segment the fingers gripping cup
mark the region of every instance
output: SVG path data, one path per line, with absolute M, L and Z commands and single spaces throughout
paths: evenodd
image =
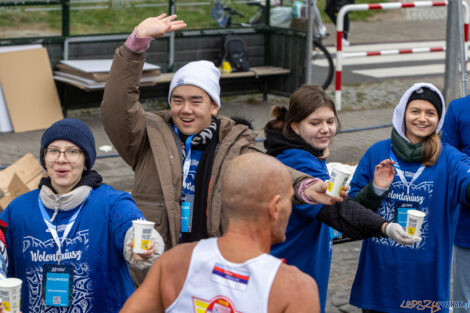
M 17 278 L 7 278 L 0 281 L 0 294 L 2 306 L 4 311 L 13 313 L 20 312 L 21 288 L 22 284 L 22 280 Z
M 334 167 L 336 168 L 333 168 L 330 175 L 330 179 L 328 182 L 328 187 L 326 193 L 327 194 L 331 196 L 338 197 L 346 184 L 348 180 L 351 175 L 351 173 L 343 169 L 338 168 Z
M 423 212 L 416 210 L 408 210 L 407 212 L 407 216 L 406 233 L 407 233 L 415 238 L 420 236 L 420 230 L 424 220 L 424 218 L 426 214 Z
M 131 223 L 133 223 L 134 232 L 133 251 L 135 253 L 145 253 L 148 249 L 150 242 L 152 231 L 154 227 L 155 223 L 150 221 L 142 220 L 135 220 Z

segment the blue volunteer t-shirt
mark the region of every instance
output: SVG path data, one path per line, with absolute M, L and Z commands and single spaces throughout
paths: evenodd
M 292 211 L 288 224 L 286 232 L 286 240 L 282 243 L 272 246 L 271 250 L 271 254 L 279 258 L 285 258 L 287 264 L 296 266 L 302 271 L 313 277 L 317 283 L 320 296 L 321 306 L 321 311 L 324 312 L 325 307 L 332 252 L 332 243 L 330 239 L 329 227 L 316 219 L 318 213 L 323 205 L 313 205 L 305 204 L 303 205 L 294 205 Z M 304 173 L 323 180 L 329 179 L 328 172 L 325 159 L 321 161 L 316 157 L 307 151 L 300 149 L 289 149 L 276 156 L 282 163 Z
M 446 113 L 444 125 L 442 129 L 443 133 L 442 141 L 448 143 L 469 156 L 470 156 L 470 113 L 469 115 L 470 96 L 468 96 L 463 98 L 457 99 L 451 102 Z M 460 212 L 459 220 L 455 236 L 454 244 L 460 247 L 470 248 L 470 207 L 462 206 Z
M 430 307 L 437 301 L 449 300 L 450 272 L 453 242 L 458 215 L 457 202 L 465 203 L 465 190 L 470 182 L 470 161 L 466 156 L 451 146 L 444 144 L 436 165 L 426 168 L 410 187 L 409 194 L 405 185 L 396 173 L 388 194 L 377 210 L 378 214 L 390 222 L 397 221 L 399 209 L 411 204 L 426 214 L 421 231 L 422 241 L 411 246 L 403 246 L 388 238 L 374 237 L 363 241 L 358 268 L 351 292 L 350 303 L 361 308 L 389 312 L 431 312 Z M 353 198 L 357 192 L 372 181 L 375 166 L 381 161 L 390 158 L 391 139 L 375 143 L 361 159 L 352 180 L 349 195 Z M 408 163 L 398 158 L 399 166 L 403 171 L 407 182 L 410 182 L 421 164 L 415 163 Z M 429 308 L 424 308 L 414 301 L 421 301 L 421 305 L 427 304 Z M 447 312 L 449 309 L 442 308 L 440 312 Z
M 21 309 L 23 313 L 38 312 L 70 313 L 74 312 L 87 313 L 98 312 L 117 313 L 134 290 L 127 263 L 123 256 L 123 247 L 125 234 L 132 225 L 132 220 L 144 218 L 128 193 L 118 191 L 104 184 L 94 190 L 83 206 L 69 234 L 62 245 L 61 265 L 71 266 L 73 273 L 71 306 L 62 308 L 45 306 L 43 299 L 43 269 L 46 264 L 57 265 L 57 254 L 58 248 L 47 227 L 40 212 L 38 201 L 39 190 L 34 190 L 23 195 L 12 201 L 5 211 L 0 214 L 0 218 L 9 224 L 6 235 L 9 261 L 8 276 L 23 279 L 22 290 Z M 64 227 L 77 209 L 60 212 L 52 223 L 58 227 L 58 234 L 61 239 Z M 54 211 L 46 208 L 47 214 L 51 217 Z

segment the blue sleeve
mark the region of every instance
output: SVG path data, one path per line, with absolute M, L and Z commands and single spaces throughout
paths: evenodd
M 8 247 L 12 247 L 12 234 L 13 228 L 9 225 L 11 225 L 10 220 L 11 222 L 10 215 L 12 208 L 11 209 L 12 204 L 10 204 L 5 210 L 0 213 L 0 220 L 4 221 L 8 226 L 7 232 L 5 234 L 5 238 L 7 253 L 6 252 L 7 258 L 7 260 L 1 260 L 6 262 L 4 264 L 8 264 L 7 269 L 7 273 L 6 273 L 8 277 L 13 277 L 14 269 L 13 256 L 11 255 L 11 251 Z M 5 261 L 10 260 L 10 263 Z
M 329 179 L 329 175 L 326 168 L 325 162 L 320 160 L 316 157 L 310 153 L 304 150 L 296 149 L 289 149 L 278 155 L 277 157 L 282 163 L 299 171 L 312 176 L 319 179 L 325 180 Z
M 135 202 L 129 194 L 125 192 L 119 192 L 120 196 L 113 202 L 110 209 L 109 220 L 109 225 L 110 233 L 111 237 L 117 249 L 122 252 L 124 243 L 125 235 L 128 230 L 132 225 L 132 221 L 138 219 L 145 219 L 142 214 L 137 207 Z
M 352 198 L 365 186 L 369 184 L 373 179 L 374 172 L 370 169 L 375 168 L 375 164 L 372 164 L 373 162 L 371 158 L 372 156 L 372 152 L 373 146 L 366 151 L 366 152 L 361 159 L 356 169 L 352 179 L 350 183 L 350 189 L 348 193 L 349 197 Z
M 442 141 L 451 145 L 455 147 L 460 150 L 462 145 L 461 143 L 460 128 L 458 125 L 458 121 L 454 109 L 455 103 L 453 100 L 450 104 L 445 117 L 444 124 L 442 130 L 443 134 L 442 137 Z
M 321 161 L 316 157 L 307 151 L 298 149 L 288 149 L 276 157 L 282 162 L 282 163 L 299 171 L 312 176 L 324 180 L 329 180 L 329 175 L 327 171 L 325 161 Z M 293 209 L 298 215 L 311 218 L 315 218 L 323 205 L 320 204 L 316 205 L 304 204 L 302 205 L 294 205 Z
M 455 202 L 458 203 L 466 204 L 466 205 L 470 204 L 466 199 L 466 192 L 469 187 L 470 183 L 470 157 L 451 146 L 443 144 L 443 153 L 447 153 L 447 162 L 448 170 L 447 174 L 449 178 L 449 190 L 452 198 L 456 200 Z

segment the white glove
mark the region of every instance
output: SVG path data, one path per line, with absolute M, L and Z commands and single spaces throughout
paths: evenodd
M 154 229 L 152 229 L 151 237 L 150 241 L 155 244 L 154 248 L 154 252 L 149 259 L 137 260 L 134 256 L 134 252 L 132 251 L 133 233 L 134 235 L 133 226 L 131 226 L 126 233 L 124 241 L 124 245 L 123 249 L 124 255 L 125 260 L 134 268 L 140 270 L 149 268 L 153 263 L 164 251 L 164 243 L 163 239 L 159 233 Z
M 421 241 L 423 239 L 420 237 L 413 237 L 406 233 L 400 225 L 396 223 L 388 223 L 385 228 L 385 234 L 392 239 L 398 243 L 402 245 L 413 245 L 413 244 Z

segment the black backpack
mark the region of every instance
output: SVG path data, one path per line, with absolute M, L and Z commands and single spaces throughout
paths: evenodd
M 222 49 L 221 53 L 220 66 L 224 61 L 228 61 L 230 63 L 233 72 L 238 72 L 249 71 L 250 66 L 249 63 L 247 49 L 246 44 L 244 40 L 238 36 L 234 35 L 225 35 L 222 41 Z

